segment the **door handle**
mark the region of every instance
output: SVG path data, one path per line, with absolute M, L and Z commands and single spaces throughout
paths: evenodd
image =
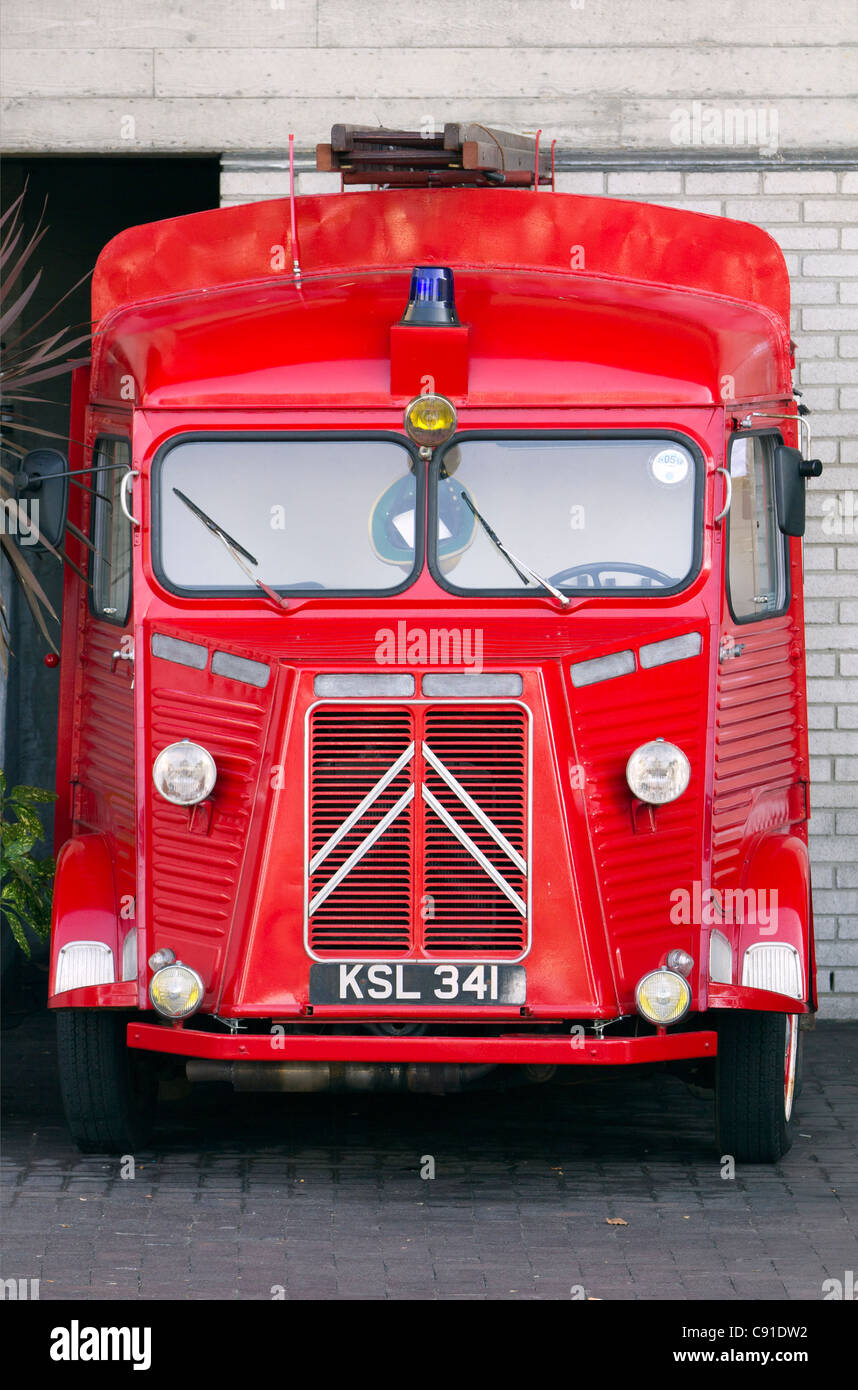
M 730 635 L 721 638 L 719 645 L 719 662 L 740 656 L 745 648 L 745 643 L 736 643 Z
M 112 654 L 110 671 L 113 675 L 116 671 L 118 661 L 130 661 L 132 665 L 131 689 L 133 690 L 134 686 L 134 669 L 133 665 L 135 658 L 134 651 L 115 650 Z
M 138 470 L 130 470 L 123 475 L 120 486 L 120 505 L 123 513 L 133 526 L 139 527 L 141 523 L 138 519 L 134 517 L 130 509 L 130 486 L 133 479 L 139 476 Z
M 726 467 L 720 466 L 715 469 L 716 473 L 724 474 L 725 479 L 726 495 L 723 509 L 714 518 L 715 524 L 719 524 L 729 513 L 732 500 L 732 478 L 729 470 Z

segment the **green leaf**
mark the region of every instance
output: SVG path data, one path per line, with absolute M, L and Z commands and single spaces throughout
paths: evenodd
M 25 827 L 15 824 L 5 826 L 4 841 L 4 850 L 7 861 L 13 864 L 28 857 L 32 846 L 32 841 Z
M 24 786 L 15 786 L 10 794 L 10 801 L 29 806 L 54 802 L 57 798 L 57 793 L 40 788 Z
M 29 960 L 31 953 L 30 946 L 25 933 L 20 918 L 11 908 L 7 913 L 7 918 L 13 938 L 19 947 Z
M 43 839 L 45 833 L 38 815 L 28 807 L 22 805 L 15 808 L 18 825 L 23 826 L 33 842 Z
M 0 901 L 6 911 L 12 910 L 35 931 L 38 936 L 44 937 L 49 934 L 51 917 L 49 904 L 41 897 L 28 892 L 19 882 L 8 882 L 3 888 Z

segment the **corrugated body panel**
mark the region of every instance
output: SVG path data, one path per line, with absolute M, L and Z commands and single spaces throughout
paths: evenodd
M 86 624 L 81 652 L 80 691 L 80 715 L 72 774 L 79 787 L 77 798 L 77 825 L 86 829 L 104 831 L 113 835 L 118 876 L 123 892 L 135 877 L 134 833 L 133 718 L 133 693 L 131 687 L 131 663 L 120 662 L 116 671 L 111 670 L 112 655 L 123 637 L 122 629 L 111 630 L 90 620 Z
M 736 632 L 736 640 L 745 644 L 741 654 L 720 662 L 717 681 L 713 819 L 713 886 L 736 881 L 740 874 L 744 828 L 753 803 L 760 792 L 789 788 L 799 777 L 799 751 L 795 720 L 797 696 L 797 671 L 790 654 L 794 636 L 793 622 L 788 617 L 759 629 L 748 625 Z
M 670 931 L 671 894 L 678 888 L 688 889 L 701 872 L 700 820 L 704 761 L 703 692 L 700 685 L 701 664 L 688 662 L 694 671 L 671 676 L 671 694 L 653 696 L 649 673 L 615 679 L 576 692 L 573 719 L 580 759 L 584 770 L 588 819 L 607 927 L 616 948 L 632 942 L 646 957 L 647 943 L 662 942 Z M 674 803 L 654 809 L 655 831 L 650 830 L 649 813 L 642 807 L 638 815 L 639 834 L 632 833 L 632 800 L 625 779 L 625 764 L 631 752 L 647 737 L 663 736 L 683 749 L 692 764 L 692 780 L 687 791 Z
M 198 740 L 214 757 L 218 771 L 213 818 L 209 834 L 189 834 L 189 810 L 167 802 L 153 790 L 151 794 L 152 894 L 152 922 L 156 934 L 177 930 L 215 939 L 225 936 L 231 920 L 249 828 L 267 712 L 267 700 L 215 698 L 208 694 L 204 699 L 155 684 L 151 693 L 152 754 L 189 735 Z

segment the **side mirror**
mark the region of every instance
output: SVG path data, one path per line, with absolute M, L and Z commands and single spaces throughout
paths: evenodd
M 44 448 L 30 451 L 23 458 L 20 471 L 15 477 L 15 498 L 30 519 L 33 539 L 31 543 L 38 545 L 41 540 L 54 547 L 60 545 L 65 532 L 68 503 L 68 463 L 66 457 L 57 450 Z
M 805 493 L 805 481 L 807 477 L 821 476 L 822 466 L 821 460 L 806 460 L 799 450 L 780 444 L 774 450 L 774 494 L 779 528 L 785 535 L 799 537 L 804 535 L 806 520 Z

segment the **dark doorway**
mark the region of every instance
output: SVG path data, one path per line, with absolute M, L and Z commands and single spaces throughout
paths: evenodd
M 25 216 L 28 232 L 37 222 L 44 205 L 47 232 L 22 280 L 25 285 L 36 269 L 43 271 L 39 287 L 26 309 L 25 331 L 46 313 L 50 316 L 33 332 L 34 341 L 66 325 L 88 328 L 90 313 L 89 278 L 51 314 L 51 310 L 78 280 L 92 270 L 100 250 L 113 236 L 130 226 L 219 206 L 219 158 L 6 158 L 0 172 L 0 193 L 4 210 L 26 187 Z M 9 667 L 5 705 L 5 739 L 2 735 L 4 694 L 0 689 L 0 756 L 9 781 L 53 788 L 59 672 L 46 668 L 43 659 L 48 649 L 10 580 L 8 562 L 2 558 L 0 579 L 9 612 L 13 655 Z M 68 430 L 69 378 L 63 377 L 39 384 L 32 392 L 48 402 L 31 408 L 32 423 L 66 437 Z M 58 612 L 61 599 L 61 572 L 56 560 L 49 556 L 32 560 L 39 580 Z M 27 447 L 54 442 L 21 435 L 19 440 Z

